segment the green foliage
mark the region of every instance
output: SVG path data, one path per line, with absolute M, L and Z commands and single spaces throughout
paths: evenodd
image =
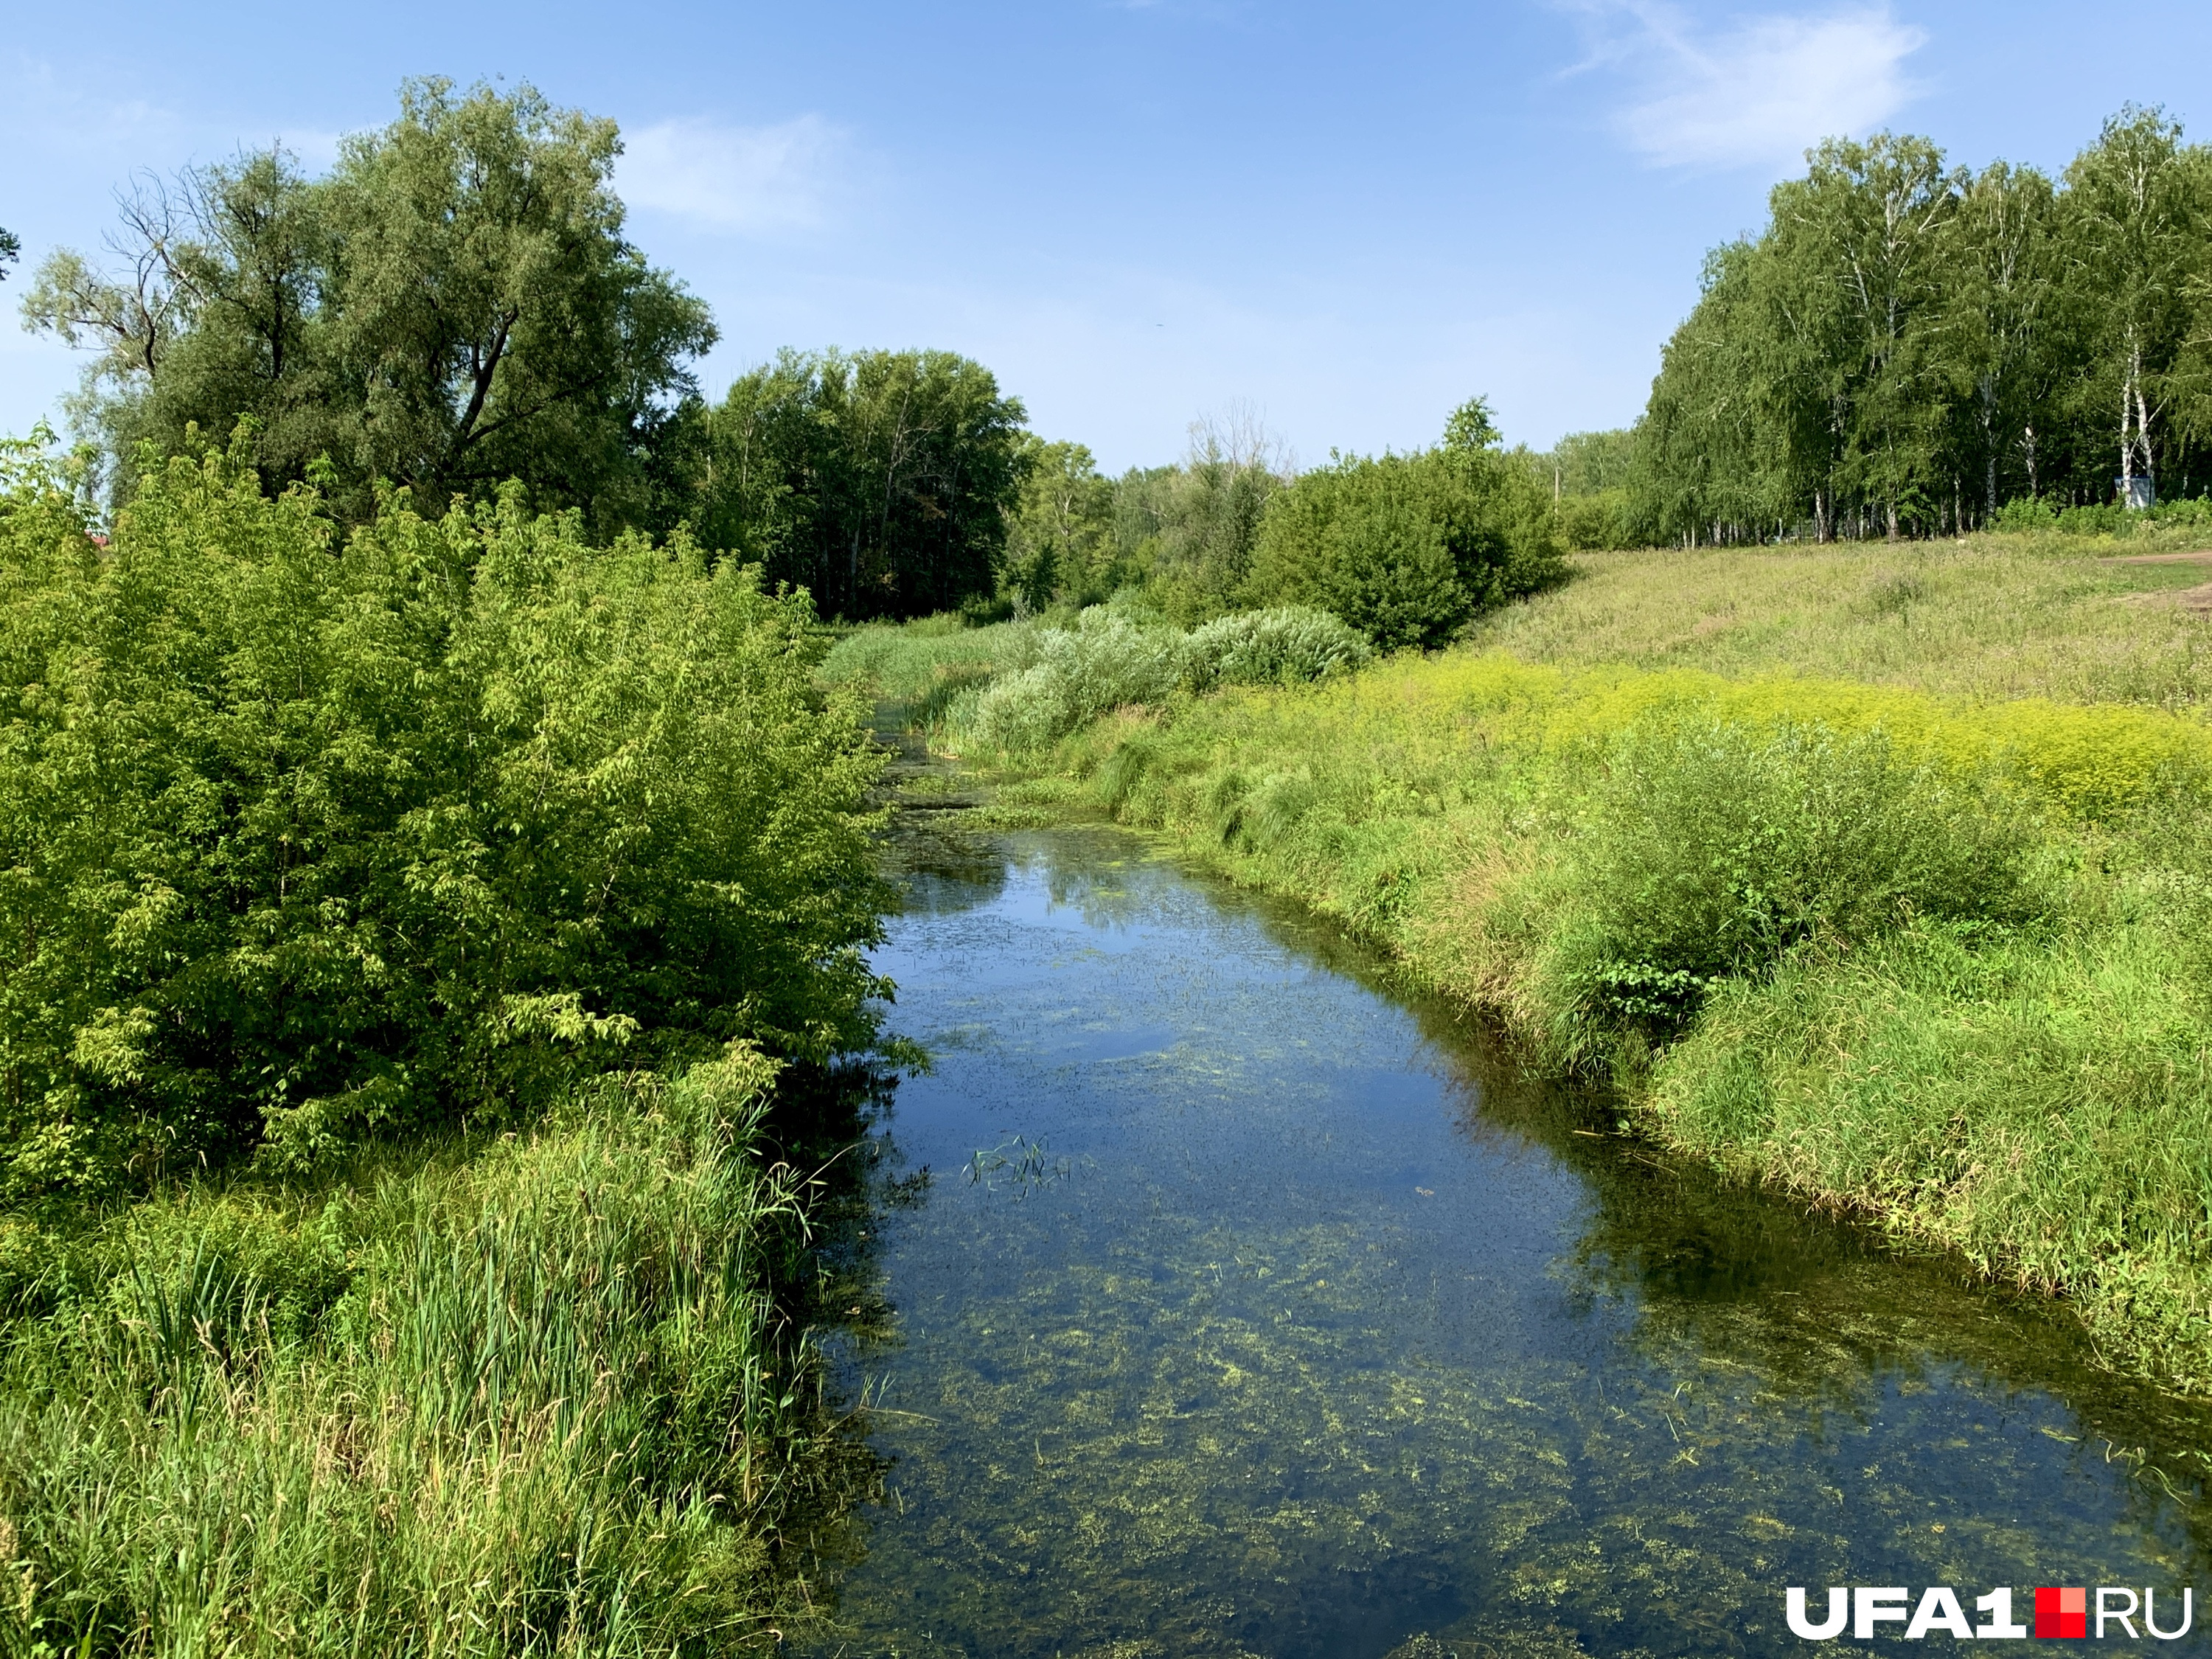
M 740 379 L 708 419 L 689 514 L 704 540 L 762 565 L 769 580 L 805 587 L 823 611 L 854 621 L 923 616 L 994 593 L 1007 542 L 1008 519 L 1042 451 L 1022 429 L 1024 410 L 981 365 L 945 351 L 869 351 L 809 355 L 789 352 Z
M 980 693 L 968 726 L 978 743 L 1017 753 L 1039 750 L 1102 714 L 1127 705 L 1157 705 L 1166 701 L 1182 679 L 1185 636 L 1174 628 L 1143 625 L 1106 606 L 1085 611 L 1073 629 L 1044 630 L 1037 638 L 1034 661 L 995 679 Z
M 1407 456 L 1341 459 L 1299 477 L 1267 514 L 1255 556 L 1249 590 L 1335 613 L 1382 648 L 1440 645 L 1475 615 L 1559 580 L 1559 547 L 1547 500 L 1525 472 L 1484 442 L 1473 441 Z
M 1232 611 L 1243 602 L 1259 535 L 1271 503 L 1291 479 L 1289 459 L 1256 419 L 1241 413 L 1223 422 L 1203 421 L 1192 424 L 1188 452 L 1178 466 L 1133 470 L 1116 483 L 1114 513 L 1116 581 L 1141 579 L 1148 600 L 1171 619 L 1186 625 Z M 1063 591 L 1062 598 L 1090 597 Z
M 2057 183 L 2033 169 L 1996 162 L 1977 175 L 1952 166 L 1929 140 L 1895 135 L 1825 143 L 1810 155 L 1807 176 L 1776 186 L 1764 232 L 1713 252 L 1698 303 L 1669 343 L 1635 441 L 1630 518 L 1657 536 L 1689 542 L 1958 533 L 2021 497 L 2093 509 L 2115 500 L 2117 477 L 2154 478 L 2170 497 L 2202 490 L 2212 465 L 2204 308 L 2212 298 L 2212 161 L 2161 112 L 2130 107 L 2113 117 Z
M 350 519 L 369 516 L 376 479 L 412 486 L 428 505 L 520 478 L 542 503 L 585 507 L 601 532 L 664 518 L 678 408 L 696 393 L 684 364 L 715 338 L 706 307 L 628 245 L 611 179 L 619 144 L 613 123 L 552 107 L 528 85 L 504 94 L 481 85 L 463 96 L 433 77 L 404 84 L 399 118 L 382 131 L 349 136 L 329 176 L 310 180 L 276 148 L 142 188 L 123 203 L 122 240 L 132 272 L 112 277 L 67 249 L 47 260 L 23 304 L 30 325 L 96 349 L 82 413 L 105 434 L 122 495 L 140 442 L 167 455 L 185 447 L 190 428 L 228 433 L 242 414 L 257 422 L 254 462 L 277 489 L 327 457 L 335 501 Z
M 1190 690 L 1202 693 L 1224 685 L 1285 685 L 1305 683 L 1355 671 L 1370 661 L 1374 653 L 1364 637 L 1330 614 L 1306 607 L 1283 606 L 1224 616 L 1193 631 L 1185 643 L 1182 682 Z
M 1047 627 L 1034 620 L 957 630 L 934 618 L 896 629 L 879 625 L 858 629 L 836 646 L 819 671 L 829 684 L 860 687 L 901 707 L 906 723 L 957 745 L 1024 753 L 1042 749 L 1102 714 L 1125 706 L 1160 706 L 1179 691 L 1202 694 L 1231 685 L 1288 685 L 1348 673 L 1372 658 L 1367 641 L 1330 615 L 1297 607 L 1231 614 L 1186 634 L 1149 611 L 1119 604 L 1082 611 L 1071 627 Z
M 1990 520 L 1990 528 L 2006 533 L 2024 534 L 2057 528 L 2061 509 L 2046 501 L 2033 496 L 2020 496 L 2003 503 Z
M 1589 495 L 1563 497 L 1554 504 L 1561 538 L 1567 548 L 1580 551 L 1626 550 L 1644 545 L 1646 540 L 1638 532 L 1631 492 L 1626 487 L 1613 487 Z
M 1590 791 L 1563 878 L 1572 889 L 1572 921 L 1561 927 L 1543 971 L 1556 981 L 1561 1031 L 1626 1025 L 1657 1039 L 1673 1036 L 1699 1007 L 1708 989 L 1734 977 L 1766 973 L 1792 951 L 1845 951 L 1919 921 L 1967 928 L 2025 919 L 2024 834 L 2016 811 L 1988 789 L 1964 786 L 1933 756 L 1901 750 L 1881 727 L 1844 732 L 1823 726 L 1702 724 L 1662 717 L 1633 726 L 1607 744 L 1602 777 Z
M 866 1041 L 878 898 L 859 801 L 878 764 L 850 702 L 822 705 L 808 678 L 816 650 L 805 604 L 763 593 L 756 571 L 708 562 L 690 542 L 586 546 L 575 517 L 532 517 L 519 494 L 428 520 L 398 503 L 343 544 L 312 492 L 265 498 L 240 452 L 149 468 L 103 552 L 52 476 L 26 458 L 0 501 L 0 693 L 11 714 L 0 744 L 0 912 L 10 945 L 0 997 L 8 1192 L 94 1191 L 245 1152 L 297 1166 L 376 1131 L 532 1110 L 581 1073 L 680 1062 L 743 1038 L 815 1059 Z
M 1041 625 L 1034 620 L 969 628 L 956 612 L 898 625 L 873 623 L 852 631 L 829 653 L 817 673 L 823 682 L 896 706 L 902 721 L 914 730 L 938 732 L 957 711 L 971 714 L 975 698 L 996 675 L 1024 667 L 1035 659 Z
M 392 1652 L 709 1654 L 755 1635 L 772 1607 L 769 1539 L 834 1469 L 822 1456 L 817 1358 L 775 1304 L 802 1263 L 796 1182 L 761 1161 L 760 1115 L 774 1066 L 743 1046 L 666 1082 L 647 1075 L 588 1090 L 530 1132 L 330 1189 L 207 1182 L 151 1199 L 76 1233 L 0 1224 L 0 1260 L 43 1288 L 41 1306 L 17 1309 L 0 1362 L 0 1509 L 10 1582 L 0 1623 L 9 1651 L 233 1655 Z
M 1635 434 L 1629 428 L 1617 428 L 1601 431 L 1570 433 L 1559 439 L 1550 452 L 1537 458 L 1540 482 L 1547 470 L 1561 499 L 1587 498 L 1627 488 L 1633 472 Z
M 1116 489 L 1114 483 L 1100 475 L 1089 449 L 1079 444 L 1043 441 L 1032 437 L 1026 440 L 1024 475 L 1018 500 L 1010 513 L 1000 585 L 1027 611 L 1042 611 L 1057 600 L 1083 606 L 1104 601 L 1126 580 L 1140 573 L 1121 569 L 1114 533 Z
M 21 244 L 19 236 L 4 228 L 0 228 L 0 282 L 6 279 L 6 267 L 20 258 Z

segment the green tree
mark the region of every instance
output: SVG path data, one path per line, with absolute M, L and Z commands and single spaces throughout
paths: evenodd
M 2049 179 L 2033 169 L 1999 162 L 1987 167 L 1964 187 L 1953 227 L 1944 359 L 1966 416 L 1966 441 L 1958 447 L 1965 461 L 1978 458 L 1983 512 L 1994 515 L 2000 502 L 2001 477 L 2019 475 L 2031 496 L 2039 489 L 2034 420 L 2053 392 L 2063 330 L 2055 331 L 2058 254 L 2056 194 Z
M 716 337 L 707 307 L 622 240 L 623 210 L 610 184 L 620 147 L 614 123 L 554 108 L 527 86 L 506 97 L 483 87 L 458 100 L 446 82 L 424 79 L 403 88 L 401 117 L 383 132 L 347 139 L 330 184 L 330 214 L 347 229 L 337 268 L 336 356 L 362 386 L 364 406 L 361 471 L 416 485 L 432 502 L 519 477 L 541 501 L 606 503 L 600 516 L 615 524 L 635 485 L 634 462 L 675 403 L 696 392 L 684 364 Z
M 1384 648 L 1441 645 L 1473 616 L 1559 579 L 1561 550 L 1548 496 L 1522 467 L 1501 453 L 1486 405 L 1476 398 L 1454 414 L 1441 447 L 1407 456 L 1333 458 L 1331 465 L 1302 474 L 1271 501 L 1256 541 L 1248 589 L 1252 603 L 1310 605 L 1331 611 Z
M 1778 293 L 1770 250 L 1741 240 L 1714 251 L 1705 263 L 1699 301 L 1665 347 L 1644 415 L 1638 423 L 1629 486 L 1633 519 L 1659 535 L 1696 541 L 1722 535 L 1726 526 L 1765 522 L 1802 494 L 1819 501 L 1817 483 L 1833 470 L 1835 442 L 1829 397 L 1818 373 L 1826 356 L 1806 349 L 1807 316 Z
M 1025 609 L 1040 609 L 1054 599 L 1080 605 L 1095 604 L 1109 597 L 1118 584 L 1114 533 L 1115 485 L 1099 473 L 1091 451 L 1079 443 L 1046 441 L 1031 437 L 1024 444 L 1024 481 L 1010 514 L 1001 585 Z
M 403 85 L 399 118 L 384 130 L 348 137 L 331 174 L 311 180 L 279 149 L 185 173 L 172 189 L 148 180 L 122 202 L 118 276 L 64 249 L 48 259 L 24 305 L 28 323 L 96 349 L 84 405 L 123 471 L 143 442 L 177 453 L 189 428 L 226 434 L 241 414 L 255 420 L 255 460 L 273 489 L 302 479 L 319 456 L 331 458 L 343 511 L 365 517 L 378 479 L 411 488 L 428 504 L 520 478 L 543 504 L 582 506 L 603 528 L 652 519 L 666 468 L 655 466 L 696 392 L 685 364 L 715 337 L 706 307 L 623 240 L 623 209 L 611 185 L 619 142 L 613 123 L 556 108 L 527 85 L 508 94 L 425 78 Z
M 2130 106 L 2106 121 L 2098 140 L 2069 167 L 2064 199 L 2069 274 L 2076 314 L 2082 319 L 2088 376 L 2081 389 L 2091 407 L 2119 416 L 2113 433 L 2123 492 L 2138 474 L 2154 480 L 2163 445 L 2163 422 L 2175 392 L 2174 372 L 2187 337 L 2191 280 L 2205 270 L 2206 168 L 2201 153 L 2182 146 L 2180 127 L 2161 112 Z
M 734 548 L 761 562 L 771 578 L 806 588 L 824 609 L 854 620 L 924 615 L 994 593 L 1013 512 L 1033 458 L 1019 401 L 1002 395 L 988 368 L 945 351 L 834 352 L 790 353 L 742 378 L 708 417 L 690 506 L 694 521 L 711 544 Z
M 1875 507 L 1893 539 L 1907 516 L 1920 517 L 1940 473 L 1942 400 L 1936 396 L 1942 286 L 1951 251 L 1948 232 L 1965 179 L 1924 139 L 1881 134 L 1865 143 L 1831 139 L 1813 152 L 1808 178 L 1776 187 L 1776 263 L 1823 315 L 1816 328 L 1834 331 L 1832 394 L 1838 411 L 1838 485 Z
M 20 238 L 4 228 L 0 228 L 0 282 L 6 279 L 6 267 L 19 259 L 21 250 Z
M 1132 470 L 1116 482 L 1113 522 L 1117 562 L 1121 571 L 1141 574 L 1152 599 L 1175 620 L 1188 624 L 1234 610 L 1240 605 L 1263 519 L 1271 501 L 1287 484 L 1294 471 L 1285 450 L 1251 410 L 1236 407 L 1224 419 L 1201 419 L 1190 424 L 1188 453 L 1178 465 Z
M 2212 159 L 2161 113 L 2127 108 L 2112 118 L 2056 186 L 2039 173 L 1997 162 L 1971 176 L 1923 139 L 1884 134 L 1863 143 L 1834 140 L 1809 153 L 1807 174 L 1775 187 L 1765 230 L 1713 252 L 1697 306 L 1668 343 L 1633 447 L 1631 515 L 1639 526 L 1688 540 L 1777 535 L 1808 523 L 1812 534 L 1928 532 L 1991 514 L 2014 491 L 2095 503 L 2111 499 L 2115 439 L 2122 481 L 2162 471 L 2202 480 L 2204 440 L 2212 437 Z

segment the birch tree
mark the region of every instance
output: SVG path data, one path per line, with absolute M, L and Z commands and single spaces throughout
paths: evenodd
M 2048 338 L 2060 246 L 2054 238 L 2057 198 L 2050 179 L 2033 169 L 1999 162 L 1988 167 L 1963 188 L 1953 229 L 1954 251 L 1947 263 L 1951 294 L 1942 347 L 1954 394 L 1961 398 L 1973 456 L 1979 461 L 1982 511 L 1994 515 L 2000 503 L 2000 471 L 2015 460 L 2034 494 L 2034 415 L 2051 395 L 2059 342 Z
M 2106 121 L 2099 139 L 2068 167 L 2065 198 L 2069 276 L 2080 309 L 2088 319 L 2089 390 L 2112 416 L 2122 501 L 2132 501 L 2134 478 L 2155 479 L 2172 374 L 2186 336 L 2189 281 L 2203 265 L 2202 162 L 2182 148 L 2180 127 L 2161 111 L 2130 106 Z

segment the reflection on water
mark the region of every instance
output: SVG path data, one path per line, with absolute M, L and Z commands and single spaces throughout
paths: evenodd
M 911 905 L 878 960 L 900 987 L 893 1026 L 934 1052 L 935 1070 L 901 1085 L 890 1128 L 900 1158 L 937 1172 L 923 1200 L 874 1218 L 877 1288 L 895 1310 L 846 1360 L 890 1470 L 835 1589 L 834 1650 L 855 1654 L 1381 1656 L 1411 1641 L 1418 1654 L 1758 1654 L 1796 1647 L 1781 1619 L 1786 1584 L 2206 1584 L 2197 1480 L 2205 1419 L 2070 1363 L 2080 1336 L 2040 1311 L 1958 1285 L 1939 1263 L 1902 1261 L 1759 1196 L 1726 1192 L 1609 1135 L 1592 1104 L 1526 1085 L 1446 1018 L 1375 989 L 1370 967 L 1321 929 L 1181 875 L 1109 830 L 976 838 L 935 829 L 902 844 Z M 1032 1146 L 1045 1179 L 1012 1179 Z

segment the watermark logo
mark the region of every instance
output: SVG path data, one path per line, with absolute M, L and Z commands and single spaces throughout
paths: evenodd
M 1845 1634 L 1861 1641 L 1893 1633 L 1916 1640 L 1940 1632 L 1960 1638 L 2018 1639 L 2030 1637 L 2029 1626 L 2015 1619 L 2013 1588 L 2001 1587 L 1973 1598 L 1978 1620 L 1970 1620 L 1959 1595 L 1951 1586 L 1928 1586 L 1916 1600 L 1907 1587 L 1829 1587 L 1825 1613 L 1814 1617 L 1803 1587 L 1790 1587 L 1785 1593 L 1785 1618 L 1791 1633 L 1808 1641 L 1828 1641 Z M 2033 1638 L 2173 1641 L 2190 1633 L 2193 1624 L 2193 1590 L 2185 1588 L 2179 1593 L 2179 1625 L 2161 1628 L 2154 1589 L 2100 1585 L 2093 1592 L 2087 1587 L 2039 1587 L 2033 1591 Z M 2169 1590 L 2166 1610 L 2171 1617 L 2174 1605 Z

